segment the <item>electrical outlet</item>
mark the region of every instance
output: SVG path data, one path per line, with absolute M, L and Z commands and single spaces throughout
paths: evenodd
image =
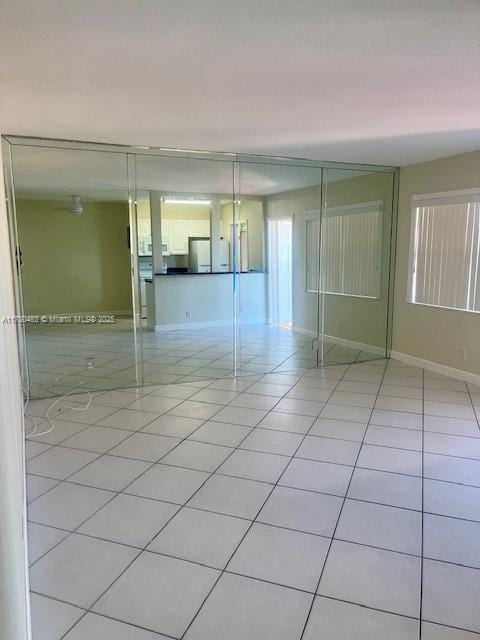
M 95 366 L 95 358 L 93 357 L 88 357 L 86 360 L 86 367 L 88 370 L 92 370 Z
M 461 350 L 464 361 L 465 360 L 467 359 L 467 350 L 464 346 Z

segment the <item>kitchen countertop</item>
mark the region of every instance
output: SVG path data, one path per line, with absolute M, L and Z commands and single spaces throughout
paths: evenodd
M 166 277 L 189 276 L 201 276 L 224 275 L 231 275 L 235 272 L 229 271 L 222 271 L 218 272 L 184 272 L 162 273 L 154 274 L 155 277 Z M 236 272 L 240 275 L 255 274 L 262 274 L 266 272 L 262 271 L 258 271 L 250 270 L 252 271 Z M 153 278 L 151 277 L 145 279 L 145 281 L 151 283 L 153 282 Z

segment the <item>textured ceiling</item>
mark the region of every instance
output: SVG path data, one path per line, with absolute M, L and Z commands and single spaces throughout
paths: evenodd
M 3 0 L 0 12 L 0 130 L 4 133 L 146 145 L 297 156 L 310 158 L 401 165 L 480 148 L 480 0 L 165 0 Z
M 236 193 L 243 196 L 263 196 L 318 185 L 322 182 L 320 169 L 314 168 L 256 163 L 240 163 L 234 176 L 232 163 L 198 159 L 138 155 L 136 159 L 136 189 L 140 198 L 146 198 L 150 190 L 163 192 L 167 195 L 183 194 L 203 196 L 214 194 L 226 195 Z M 18 197 L 38 199 L 69 200 L 71 194 L 94 200 L 126 200 L 128 196 L 128 172 L 125 154 L 83 150 L 60 149 L 30 146 L 13 145 L 12 152 L 15 192 Z M 362 175 L 358 170 L 329 169 L 328 178 L 329 182 Z

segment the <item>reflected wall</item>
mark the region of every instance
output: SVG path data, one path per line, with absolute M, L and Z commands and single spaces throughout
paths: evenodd
M 361 361 L 385 356 L 388 350 L 388 332 L 391 250 L 393 215 L 394 175 L 390 173 L 349 171 L 329 168 L 324 171 L 324 195 L 322 212 L 320 278 L 322 294 L 321 307 L 321 331 L 323 335 L 323 363 Z
M 12 251 L 19 273 L 19 311 L 36 314 L 114 315 L 113 326 L 27 327 L 25 331 L 32 398 L 75 390 L 78 383 L 87 380 L 90 390 L 192 382 L 232 376 L 255 376 L 273 371 L 301 373 L 311 367 L 383 358 L 388 354 L 395 171 L 391 169 L 228 154 L 192 153 L 17 138 L 10 140 L 15 198 L 10 204 Z
M 149 274 L 140 274 L 140 289 L 145 292 L 146 321 L 142 322 L 142 370 L 144 384 L 167 384 L 182 381 L 193 381 L 233 375 L 235 366 L 234 325 L 233 259 L 234 255 L 233 219 L 234 181 L 232 162 L 188 157 L 166 157 L 139 154 L 135 159 L 136 191 L 137 210 L 149 210 L 151 237 L 151 269 Z
M 66 393 L 102 390 L 137 385 L 136 302 L 134 280 L 132 276 L 132 241 L 137 227 L 130 208 L 127 155 L 104 151 L 13 145 L 10 150 L 14 183 L 13 222 L 15 233 L 14 253 L 21 291 L 19 314 L 27 319 L 22 328 L 27 373 L 24 377 L 32 398 L 58 396 Z
M 298 163 L 264 162 L 254 159 L 239 163 L 239 198 L 242 202 L 256 194 L 262 197 L 263 222 L 261 233 L 264 245 L 264 257 L 261 275 L 262 291 L 265 302 L 265 317 L 261 326 L 247 313 L 244 301 L 249 295 L 254 273 L 239 273 L 239 310 L 238 319 L 239 351 L 241 355 L 241 371 L 287 371 L 307 368 L 318 365 L 317 332 L 319 319 L 318 292 L 306 292 L 306 265 L 305 248 L 307 243 L 305 217 L 310 210 L 320 211 L 321 203 L 322 169 Z M 282 260 L 280 242 L 283 251 L 289 251 L 289 260 Z M 289 318 L 280 310 L 291 309 Z M 282 237 L 278 232 L 280 222 L 284 229 Z M 318 256 L 316 264 L 312 265 L 318 270 Z M 290 301 L 284 300 L 285 296 L 290 296 Z

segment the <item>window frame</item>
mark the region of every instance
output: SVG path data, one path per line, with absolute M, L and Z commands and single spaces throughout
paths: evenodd
M 440 309 L 462 313 L 480 315 L 480 307 L 478 310 L 421 302 L 414 300 L 414 277 L 418 255 L 418 241 L 417 230 L 418 210 L 423 207 L 429 207 L 480 203 L 480 188 L 470 188 L 468 189 L 452 190 L 439 192 L 419 194 L 414 194 L 411 196 L 410 209 L 410 223 L 408 264 L 406 294 L 405 303 L 413 305 L 433 309 Z M 479 247 L 478 251 L 480 256 L 480 222 L 478 237 Z
M 384 201 L 380 199 L 373 201 L 368 201 L 332 207 L 327 207 L 320 216 L 320 209 L 304 211 L 305 225 L 305 292 L 310 293 L 321 294 L 353 298 L 369 300 L 379 300 L 382 298 L 383 268 L 382 270 L 384 245 L 383 239 L 384 231 Z M 376 213 L 380 215 L 380 222 L 378 230 L 379 251 L 376 257 L 376 263 L 378 266 L 378 295 L 368 295 L 356 293 L 352 293 L 338 292 L 325 290 L 320 287 L 321 273 L 322 241 L 322 226 L 325 218 L 341 216 L 346 216 L 367 213 Z M 320 224 L 320 231 L 318 245 L 317 275 L 318 289 L 311 289 L 308 287 L 309 273 L 309 263 L 308 242 L 307 238 L 308 230 L 308 223 L 312 220 L 319 220 Z

